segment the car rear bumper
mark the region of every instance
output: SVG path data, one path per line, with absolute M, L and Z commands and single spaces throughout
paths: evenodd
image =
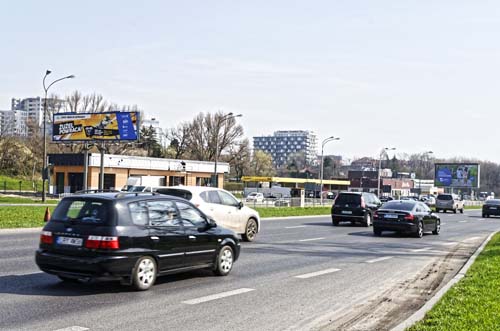
M 400 221 L 396 222 L 380 221 L 374 220 L 373 224 L 374 230 L 387 231 L 411 232 L 416 232 L 417 230 L 417 224 L 408 222 L 402 222 Z
M 495 209 L 497 210 L 491 209 L 483 209 L 482 213 L 488 215 L 500 215 L 500 209 Z
M 41 270 L 47 273 L 57 275 L 73 278 L 103 278 L 118 279 L 123 277 L 130 276 L 133 268 L 137 260 L 137 257 L 127 256 L 107 256 L 87 257 L 71 256 L 59 254 L 38 249 L 36 252 L 36 263 Z
M 351 221 L 360 222 L 364 221 L 364 215 L 357 215 L 339 214 L 332 214 L 331 217 L 332 217 L 332 221 Z

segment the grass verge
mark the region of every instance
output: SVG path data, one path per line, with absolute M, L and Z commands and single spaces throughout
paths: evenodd
M 330 206 L 326 207 L 303 207 L 305 208 L 297 207 L 268 207 L 270 208 L 261 207 L 253 208 L 259 212 L 260 217 L 264 218 L 265 217 L 276 217 L 299 216 L 324 215 L 330 215 L 331 211 L 331 207 Z
M 464 206 L 464 209 L 468 210 L 475 209 L 482 209 L 482 206 Z
M 42 180 L 37 180 L 33 181 L 24 179 L 8 177 L 9 176 L 0 175 L 0 191 L 3 192 L 4 190 L 15 191 L 19 191 L 20 188 L 23 191 L 30 191 L 41 190 L 42 184 Z
M 443 330 L 452 331 L 465 330 L 469 331 L 500 330 L 500 238 L 500 234 L 496 234 L 478 257 L 467 273 L 465 277 L 461 280 L 445 294 L 441 300 L 426 315 L 425 319 L 417 323 L 407 330 L 412 331 L 434 331 Z
M 21 228 L 40 227 L 44 225 L 44 218 L 46 207 L 40 206 L 41 207 L 35 206 L 2 206 L 0 209 L 0 229 L 13 228 Z M 56 206 L 52 207 L 49 207 L 49 209 L 52 213 Z
M 20 197 L 4 196 L 0 196 L 0 203 L 30 203 L 28 204 L 35 203 L 42 203 L 41 199 L 36 199 Z M 57 204 L 59 200 L 55 199 L 47 199 L 45 203 L 48 204 Z

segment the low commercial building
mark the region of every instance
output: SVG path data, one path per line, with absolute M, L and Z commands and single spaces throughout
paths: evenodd
M 121 155 L 104 154 L 104 189 L 120 189 L 126 185 L 128 177 L 153 176 L 162 178 L 159 183 L 165 186 L 184 185 L 210 186 L 211 180 L 215 167 L 214 162 L 157 158 Z M 49 189 L 52 194 L 73 193 L 84 188 L 84 154 L 49 154 L 49 161 L 51 172 Z M 97 153 L 88 153 L 88 162 L 87 189 L 95 189 L 99 188 L 100 177 L 101 155 Z M 217 178 L 218 188 L 223 186 L 224 174 L 229 172 L 229 164 L 224 162 L 217 162 Z

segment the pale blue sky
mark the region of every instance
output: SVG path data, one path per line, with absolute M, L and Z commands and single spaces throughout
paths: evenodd
M 46 69 L 53 69 L 53 78 L 74 73 L 78 78 L 54 86 L 53 92 L 64 95 L 75 89 L 88 93 L 96 91 L 117 104 L 136 104 L 147 112 L 160 118 L 164 127 L 170 127 L 195 116 L 198 112 L 219 110 L 244 114 L 239 120 L 249 138 L 282 129 L 311 129 L 322 139 L 331 135 L 340 136 L 342 140 L 327 145 L 326 152 L 348 156 L 375 156 L 383 146 L 396 146 L 399 152 L 413 153 L 433 150 L 436 157 L 468 156 L 500 162 L 500 154 L 496 146 L 500 138 L 499 92 L 500 82 L 500 1 L 427 0 L 357 1 L 142 1 L 3 1 L 0 8 L 0 109 L 9 109 L 11 97 L 42 96 L 41 80 Z

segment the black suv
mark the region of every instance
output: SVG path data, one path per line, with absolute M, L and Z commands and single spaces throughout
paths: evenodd
M 351 224 L 360 223 L 368 227 L 372 224 L 373 214 L 380 206 L 382 204 L 375 194 L 366 192 L 359 193 L 357 192 L 341 192 L 336 198 L 331 210 L 332 220 L 333 225 L 336 226 L 342 221 L 350 221 Z
M 138 290 L 148 290 L 154 283 L 157 276 L 203 268 L 211 268 L 215 274 L 224 276 L 229 273 L 240 252 L 239 240 L 234 232 L 217 226 L 214 220 L 210 219 L 189 202 L 181 198 L 149 193 L 85 193 L 63 198 L 56 208 L 50 220 L 43 228 L 40 239 L 40 246 L 36 253 L 36 263 L 42 271 L 56 275 L 64 281 L 99 279 L 119 279 L 123 284 L 132 285 Z

